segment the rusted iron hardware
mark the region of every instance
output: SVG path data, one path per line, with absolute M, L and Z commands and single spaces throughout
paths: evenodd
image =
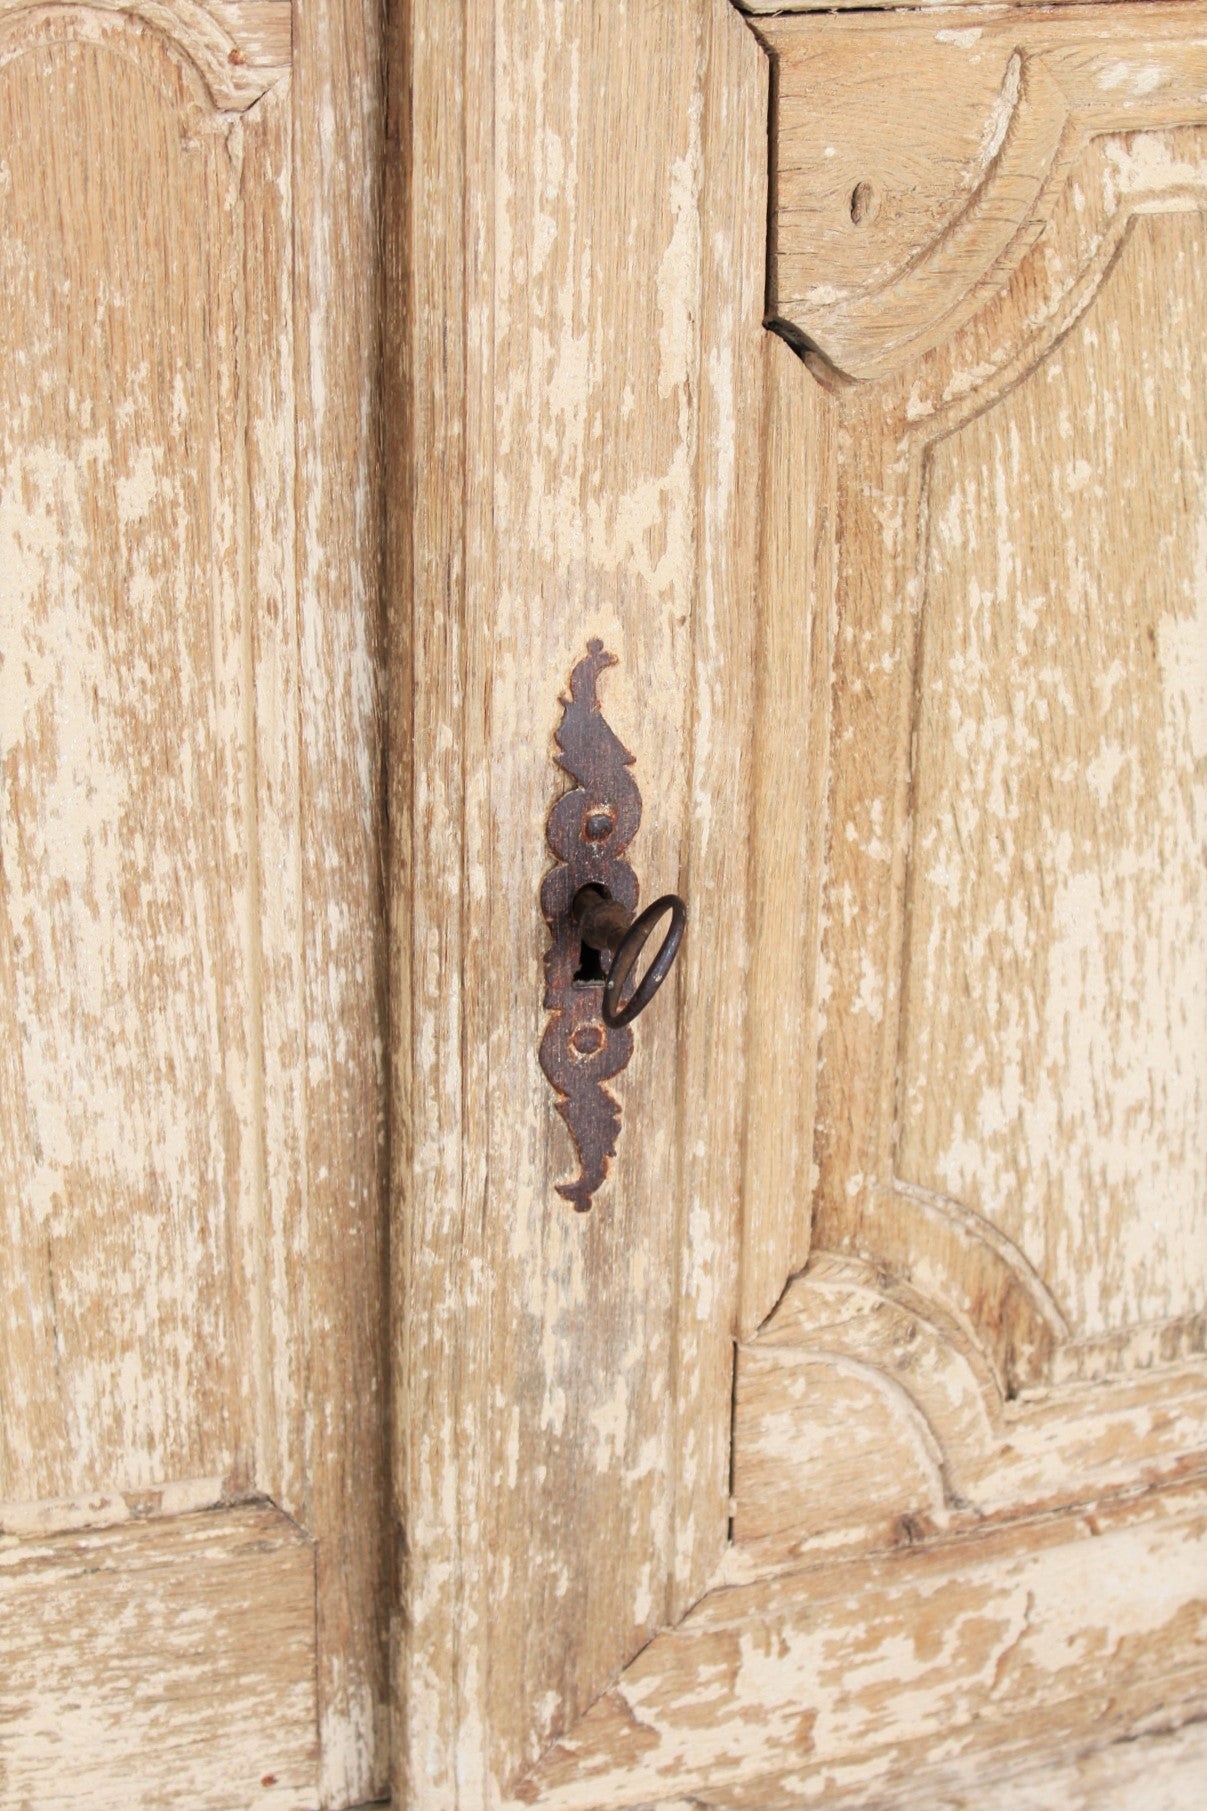
M 597 691 L 599 674 L 617 661 L 596 638 L 573 670 L 557 736 L 558 763 L 577 783 L 556 802 L 549 816 L 546 836 L 557 861 L 543 881 L 540 904 L 552 938 L 545 960 L 545 1004 L 551 1014 L 540 1047 L 540 1065 L 559 1097 L 557 1106 L 574 1140 L 580 1174 L 557 1189 L 580 1213 L 588 1210 L 607 1173 L 620 1130 L 621 1106 L 605 1084 L 626 1067 L 632 1053 L 631 1021 L 648 1005 L 674 962 L 686 924 L 686 907 L 676 895 L 664 895 L 634 918 L 639 888 L 625 853 L 641 822 L 641 796 L 629 769 L 635 763 L 601 714 Z M 626 998 L 626 984 L 656 925 L 669 914 L 670 925 L 655 958 Z

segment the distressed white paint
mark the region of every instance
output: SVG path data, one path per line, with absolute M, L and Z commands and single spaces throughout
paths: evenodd
M 0 1541 L 0 1717 L 5 1733 L 0 1803 L 61 1811 L 87 1804 L 91 1811 L 127 1811 L 131 1803 L 157 1811 L 186 1803 L 200 1811 L 231 1811 L 253 1804 L 277 1811 L 303 1811 L 314 1803 L 317 1756 L 314 1550 L 291 1521 L 270 1508 L 248 1507 L 40 1540 Z
M 1177 1718 L 1179 1688 L 1192 1706 L 1203 1675 L 1193 1653 L 1207 1585 L 1202 1500 L 1175 1496 L 1142 1509 L 1035 1526 L 1026 1542 L 1003 1535 L 975 1537 L 933 1553 L 903 1552 L 888 1561 L 839 1563 L 711 1593 L 680 1627 L 654 1642 L 519 1794 L 520 1801 L 571 1811 L 622 1811 L 660 1801 L 670 1791 L 704 1792 L 722 1806 L 867 1804 L 910 1777 L 924 1793 L 927 1771 L 962 1758 L 986 1775 L 1016 1755 L 1029 1721 L 1063 1735 L 1094 1714 L 1098 1739 L 1143 1727 L 1146 1716 Z M 1127 1668 L 1106 1703 L 1099 1687 L 1108 1658 Z
M 377 452 L 380 22 L 347 8 L 103 1 L 87 8 L 5 9 L 0 20 L 5 335 L 0 463 L 0 828 L 4 877 L 0 913 L 0 1340 L 6 1412 L 0 1436 L 0 1525 L 26 1535 L 152 1520 L 160 1536 L 174 1517 L 249 1494 L 270 1495 L 321 1541 L 317 1600 L 310 1586 L 309 1728 L 317 1679 L 324 1759 L 272 1800 L 355 1804 L 385 1787 L 385 1706 L 381 1199 L 382 1099 Z M 62 1652 L 83 1687 L 97 1655 L 78 1643 Z
M 411 1017 L 398 1033 L 397 1298 L 423 1338 L 400 1337 L 398 1490 L 409 1552 L 399 1689 L 407 1721 L 399 1790 L 418 1806 L 488 1807 L 657 1627 L 700 1591 L 724 1542 L 740 1136 L 749 775 L 731 756 L 750 719 L 761 327 L 766 65 L 753 39 L 723 0 L 591 16 L 544 1 L 527 9 L 464 8 L 456 27 L 412 8 L 415 107 L 405 157 L 407 258 L 416 288 L 395 328 L 407 351 L 414 512 L 396 549 L 400 699 L 396 820 L 414 824 L 398 874 L 394 990 Z M 599 686 L 606 719 L 632 753 L 646 809 L 630 855 L 645 897 L 680 886 L 713 935 L 685 950 L 618 1084 L 627 1122 L 608 1181 L 588 1218 L 576 1219 L 555 1192 L 574 1155 L 536 1057 L 542 1035 L 540 881 L 550 862 L 544 823 L 560 787 L 550 743 L 570 670 L 594 633 L 619 657 Z M 659 106 L 646 106 L 652 70 L 659 71 Z M 716 1101 L 707 1125 L 691 1103 Z
M 166 1475 L 247 1469 L 253 1435 L 226 1373 L 246 1339 L 243 1231 L 254 1223 L 256 1109 L 248 1065 L 259 1035 L 238 979 L 249 967 L 248 837 L 238 547 L 245 532 L 237 464 L 220 457 L 211 410 L 236 420 L 234 319 L 223 295 L 235 172 L 221 139 L 211 133 L 200 156 L 185 153 L 175 106 L 129 63 L 89 44 L 32 49 L 2 72 L 9 107 L 19 108 L 36 71 L 48 97 L 9 156 L 15 179 L 4 247 L 9 297 L 0 529 L 0 737 L 6 1044 L 4 1096 L 8 1370 L 16 1392 L 0 1494 L 17 1498 L 149 1485 Z M 140 111 L 156 203 L 132 197 L 128 171 L 111 152 L 126 106 Z M 128 275 L 162 255 L 183 259 L 183 233 L 199 234 L 200 256 L 187 289 L 130 284 Z M 64 209 L 48 232 L 43 172 L 64 140 L 81 145 L 58 179 Z M 82 223 L 84 169 L 105 230 Z
M 1207 515 L 1199 451 L 1207 442 L 1198 318 L 1207 306 L 1207 223 L 1200 213 L 1137 226 L 1093 308 L 1034 379 L 938 447 L 929 466 L 931 518 L 914 761 L 914 880 L 908 911 L 898 1174 L 975 1206 L 1028 1254 L 1077 1330 L 1089 1334 L 1194 1312 L 1203 1301 L 1207 1258 L 1207 891 L 1203 862 L 1207 798 L 1195 741 L 1207 661 L 1202 565 Z M 1068 398 L 1069 437 L 1051 438 Z

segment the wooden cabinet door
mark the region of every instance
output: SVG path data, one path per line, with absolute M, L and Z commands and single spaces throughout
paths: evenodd
M 346 1806 L 386 1790 L 383 1240 L 380 1235 L 382 976 L 376 600 L 379 48 L 350 8 L 131 2 L 0 9 L 0 1656 L 0 1803 L 5 1810 Z
M 4 254 L 0 546 L 0 1806 L 345 1807 L 392 1789 L 403 1808 L 778 1811 L 807 1805 L 1193 1807 L 1203 1796 L 1207 1570 L 1204 914 L 1207 4 L 829 9 L 825 16 L 705 0 L 616 5 L 507 0 L 395 7 L 389 57 L 376 7 L 108 2 L 0 9 L 0 227 Z M 562 1197 L 576 1154 L 542 1063 L 548 814 L 569 783 L 554 742 L 571 673 L 596 638 L 610 655 L 598 699 L 644 801 L 628 854 L 644 899 L 674 888 L 692 915 L 684 951 L 610 1088 L 620 1135 L 589 1213 Z
M 396 1788 L 406 1806 L 771 1811 L 826 1806 L 1194 1806 L 1204 1794 L 1207 1377 L 1204 612 L 1207 607 L 1207 7 L 1200 4 L 846 10 L 745 20 L 721 0 L 614 7 L 482 4 L 406 9 L 386 304 L 400 463 L 391 574 L 395 1245 L 395 1488 L 404 1538 Z M 600 679 L 601 711 L 631 756 L 645 811 L 629 853 L 645 897 L 675 887 L 692 913 L 683 955 L 612 1086 L 623 1120 L 609 1178 L 583 1216 L 556 1193 L 575 1157 L 542 1069 L 545 819 L 568 780 L 552 761 L 564 687 L 592 637 L 617 658 Z

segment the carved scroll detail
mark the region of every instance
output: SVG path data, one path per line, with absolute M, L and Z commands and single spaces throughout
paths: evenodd
M 88 5 L 56 4 L 28 7 L 0 2 L 0 69 L 46 43 L 103 44 L 131 58 L 150 74 L 157 73 L 156 52 L 173 65 L 184 91 L 189 131 L 213 129 L 224 115 L 245 113 L 290 72 L 291 8 L 285 4 L 226 5 L 219 0 L 88 0 Z
M 582 1213 L 606 1178 L 619 1132 L 622 1108 L 604 1084 L 626 1067 L 632 1052 L 631 1030 L 606 1026 L 602 1017 L 603 983 L 610 957 L 603 953 L 597 978 L 580 975 L 580 938 L 570 910 L 577 891 L 595 885 L 632 912 L 636 906 L 639 886 L 624 853 L 640 825 L 642 797 L 628 769 L 634 760 L 602 716 L 597 695 L 598 675 L 617 660 L 594 638 L 585 657 L 574 668 L 556 740 L 561 752 L 556 761 L 578 784 L 554 805 L 547 827 L 548 842 L 558 861 L 542 882 L 541 905 L 553 941 L 546 955 L 546 1005 L 551 1014 L 540 1048 L 541 1067 L 560 1097 L 557 1105 L 575 1143 L 580 1173 L 557 1190 Z
M 1072 29 L 1069 22 L 1038 18 L 1025 24 L 1014 9 L 968 33 L 936 33 L 925 18 L 882 15 L 821 21 L 782 17 L 763 28 L 777 59 L 778 83 L 769 317 L 828 383 L 891 378 L 949 340 L 1009 285 L 1022 260 L 1045 234 L 1084 147 L 1097 136 L 1202 123 L 1205 50 L 1166 9 L 1148 9 Z

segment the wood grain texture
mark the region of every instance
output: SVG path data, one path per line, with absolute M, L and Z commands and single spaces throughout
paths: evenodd
M 1201 1630 L 1207 1598 L 1207 1518 L 1202 1483 L 1076 1518 L 1039 1519 L 1020 1531 L 976 1535 L 874 1561 L 825 1562 L 816 1569 L 711 1592 L 677 1629 L 659 1636 L 525 1786 L 518 1801 L 566 1811 L 615 1811 L 657 1803 L 669 1789 L 722 1811 L 787 1811 L 814 1804 L 847 1806 L 930 1803 L 928 1771 L 947 1769 L 968 1783 L 1154 1727 L 1170 1727 L 1207 1709 Z
M 255 832 L 250 783 L 246 478 L 237 346 L 244 331 L 240 236 L 242 127 L 208 111 L 200 85 L 153 32 L 106 18 L 102 37 L 76 41 L 53 16 L 2 66 L 12 201 L 4 247 L 7 268 L 4 657 L 4 1010 L 5 1422 L 2 1496 L 25 1500 L 219 1473 L 245 1485 L 257 1468 L 255 1273 L 259 1257 L 255 899 L 250 850 Z M 131 271 L 159 269 L 161 281 L 131 285 Z
M 314 1547 L 289 1519 L 267 1506 L 245 1507 L 37 1541 L 0 1541 L 0 1803 L 51 1811 L 88 1805 L 90 1811 L 166 1811 L 183 1803 L 200 1811 L 244 1811 L 253 1804 L 276 1811 L 303 1811 L 315 1802 L 317 1775 L 314 1626 Z
M 302 1298 L 309 1333 L 305 1487 L 298 1518 L 318 1538 L 319 1693 L 323 1806 L 340 1807 L 385 1793 L 388 1779 L 388 1527 L 385 1173 L 385 937 L 383 740 L 382 463 L 381 395 L 385 93 L 384 15 L 374 0 L 295 0 L 293 12 L 292 139 L 292 352 L 296 390 L 295 539 L 300 728 L 303 1044 L 282 1074 L 294 1086 L 304 1064 L 306 1230 Z
M 375 412 L 379 348 L 380 33 L 376 18 L 330 11 L 298 36 L 292 85 L 275 55 L 289 44 L 289 7 L 271 6 L 261 52 L 248 36 L 257 9 L 56 7 L 0 13 L 0 93 L 5 145 L 4 743 L 3 1098 L 0 1527 L 33 1535 L 268 1496 L 317 1541 L 321 1803 L 344 1806 L 385 1788 L 384 1241 L 382 1227 L 384 1000 L 377 680 L 380 526 Z
M 777 337 L 766 345 L 765 417 L 760 431 L 763 461 L 758 599 L 759 643 L 753 730 L 754 816 L 749 882 L 752 913 L 739 1331 L 748 1335 L 765 1320 L 782 1292 L 787 1277 L 804 1266 L 810 1241 L 822 866 L 825 836 L 835 584 L 835 403 L 821 386 L 803 380 L 799 361 Z
M 1207 1726 L 1201 1721 L 1151 1735 L 1142 1735 L 1036 1768 L 1023 1765 L 1019 1770 L 988 1781 L 965 1770 L 964 1778 L 933 1775 L 928 1782 L 928 1805 L 935 1811 L 1139 1811 L 1194 1811 L 1201 1801 L 1207 1770 Z M 911 1801 L 899 1791 L 878 1798 L 874 1811 L 894 1811 Z
M 912 842 L 898 1066 L 896 1175 L 931 1194 L 956 1199 L 1003 1231 L 1044 1280 L 1073 1336 L 1098 1340 L 1120 1326 L 1194 1320 L 1207 1302 L 1207 879 L 1204 864 L 1207 632 L 1207 373 L 1197 325 L 1207 311 L 1207 213 L 1137 220 L 1092 306 L 1036 374 L 938 443 L 928 459 L 920 634 L 915 673 Z
M 683 4 L 628 11 L 475 3 L 457 20 L 404 8 L 389 313 L 406 477 L 395 548 L 391 781 L 395 1102 L 396 1487 L 405 1554 L 397 1694 L 403 1724 L 396 1789 L 410 1804 L 482 1810 L 596 1696 L 627 1657 L 698 1594 L 725 1541 L 742 1131 L 759 416 L 766 93 L 762 53 L 728 6 Z M 628 855 L 647 896 L 674 887 L 693 914 L 678 972 L 642 1022 L 623 1078 L 624 1130 L 610 1179 L 589 1216 L 576 1217 L 554 1191 L 567 1165 L 566 1133 L 541 1072 L 544 824 L 560 786 L 551 744 L 569 671 L 595 634 L 619 657 L 600 688 L 606 718 L 635 757 L 645 816 Z
M 1163 126 L 1171 105 L 1204 111 L 1179 88 L 1198 66 L 1171 29 L 1175 15 L 1137 9 L 1121 39 L 1120 84 L 1133 127 L 1144 125 L 1139 60 L 1151 57 L 1152 130 L 1089 133 L 1042 208 L 1033 246 L 965 325 L 892 376 L 844 387 L 814 359 L 812 369 L 836 388 L 838 604 L 822 968 L 815 1243 L 884 1262 L 973 1326 L 1007 1393 L 1173 1362 L 1203 1349 L 1207 1250 L 1198 1177 L 1204 1154 L 1201 689 L 1203 655 L 1200 353 L 1194 328 L 1204 251 L 1203 132 Z M 1061 39 L 1064 73 L 1092 68 L 1078 20 Z M 1177 8 L 1184 35 L 1202 26 L 1203 8 Z
M 929 1811 L 1199 1811 L 1207 1762 L 1207 1725 L 1190 1721 L 1179 1727 L 1135 1735 L 1034 1766 L 1021 1751 L 1005 1771 L 986 1776 L 985 1756 L 908 1773 L 898 1782 L 878 1786 L 871 1797 L 855 1797 L 858 1811 L 915 1811 L 922 1801 Z M 749 1811 L 796 1811 L 800 1801 L 757 1798 L 752 1804 L 723 1790 L 715 1797 L 706 1785 L 687 1798 L 661 1799 L 639 1811 L 718 1811 L 737 1805 Z
M 873 1798 L 858 1799 L 859 1811 L 917 1811 L 920 1790 L 929 1811 L 1139 1811 L 1199 1811 L 1207 1759 L 1207 1723 L 1198 1721 L 1148 1734 L 1135 1734 L 1118 1742 L 1076 1749 L 1058 1760 L 1028 1765 L 1026 1756 L 1020 1753 L 1006 1770 L 987 1776 L 982 1755 L 950 1767 L 928 1767 L 923 1779 L 911 1772 L 902 1782 L 877 1789 Z M 686 1797 L 661 1798 L 641 1806 L 639 1811 L 715 1811 L 733 1801 L 724 1787 L 716 1798 L 705 1784 Z M 748 1810 L 761 1811 L 762 1799 Z
M 769 315 L 795 338 L 816 348 L 843 373 L 862 379 L 884 377 L 949 338 L 1002 286 L 1034 245 L 1089 139 L 1104 132 L 1180 125 L 1200 118 L 1207 71 L 1200 10 L 1194 4 L 1081 7 L 1074 13 L 971 9 L 935 19 L 922 12 L 886 17 L 769 20 L 763 28 L 776 64 L 775 167 L 769 259 Z
M 948 1532 L 1057 1509 L 1116 1492 L 1168 1483 L 1207 1467 L 1207 1379 L 1200 1364 L 1165 1367 L 1067 1392 L 1056 1390 L 1004 1401 L 990 1366 L 956 1320 L 864 1263 L 816 1254 L 756 1337 L 739 1348 L 734 1412 L 734 1547 L 726 1566 L 742 1577 L 827 1553 L 892 1548 Z
M 762 29 L 761 22 L 764 15 L 810 14 L 816 16 L 830 13 L 891 11 L 900 16 L 907 10 L 899 0 L 825 0 L 823 5 L 811 0 L 732 0 L 733 4 Z M 909 0 L 909 10 L 924 12 L 967 12 L 972 10 L 968 0 Z M 1015 8 L 1035 10 L 1038 0 L 990 0 L 980 10 L 983 14 Z M 1046 7 L 1085 7 L 1091 0 L 1041 0 Z M 1111 5 L 1122 7 L 1135 5 L 1136 0 L 1095 0 L 1099 8 Z M 940 27 L 948 22 L 940 19 Z

